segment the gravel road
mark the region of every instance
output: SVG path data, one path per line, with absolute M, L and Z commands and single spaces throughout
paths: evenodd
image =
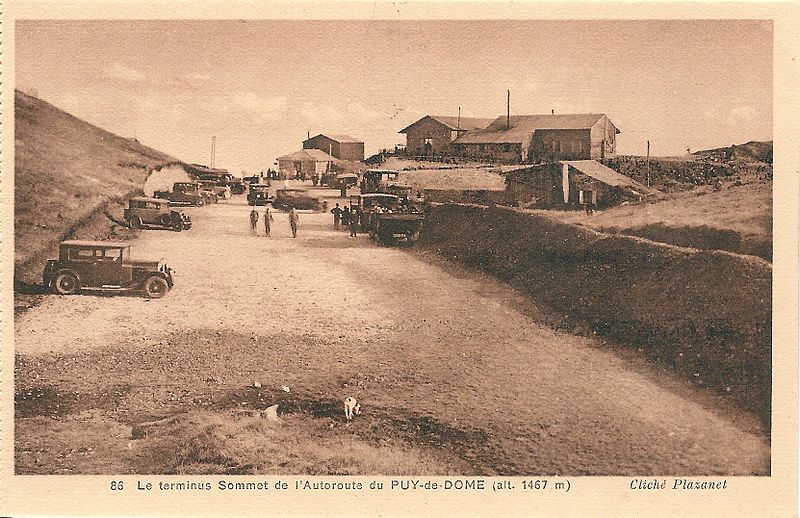
M 752 418 L 720 405 L 681 382 L 613 352 L 599 340 L 558 332 L 533 320 L 522 297 L 492 279 L 450 266 L 416 251 L 375 246 L 366 235 L 351 239 L 345 231 L 333 232 L 329 214 L 301 214 L 298 237 L 292 240 L 286 213 L 275 211 L 271 238 L 264 237 L 262 221 L 257 236 L 250 233 L 246 201 L 239 196 L 227 202 L 190 211 L 195 227 L 186 232 L 146 231 L 133 243 L 134 258 L 164 257 L 176 273 L 176 287 L 163 299 L 150 301 L 134 296 L 47 296 L 42 303 L 19 316 L 16 321 L 17 387 L 40 382 L 79 392 L 112 383 L 128 385 L 125 395 L 108 413 L 128 422 L 133 414 L 156 415 L 163 393 L 152 388 L 174 382 L 200 395 L 211 376 L 231 389 L 257 379 L 275 386 L 286 385 L 309 398 L 341 398 L 354 394 L 364 405 L 366 415 L 426 416 L 446 429 L 435 445 L 475 474 L 644 475 L 769 474 L 770 443 Z M 174 354 L 169 362 L 156 366 L 143 352 L 159 349 Z M 199 402 L 170 402 L 173 410 Z M 248 350 L 238 342 L 254 343 Z

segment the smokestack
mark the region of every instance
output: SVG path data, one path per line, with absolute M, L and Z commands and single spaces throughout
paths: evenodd
M 507 129 L 510 129 L 510 90 L 508 90 L 507 93 Z
M 459 105 L 458 110 L 457 128 L 458 131 L 460 128 L 460 120 L 461 112 L 461 108 Z
M 554 109 L 551 109 L 551 115 L 554 115 Z
M 307 139 L 310 139 L 310 131 L 307 131 Z

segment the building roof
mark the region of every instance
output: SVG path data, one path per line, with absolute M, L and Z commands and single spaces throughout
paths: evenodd
M 594 160 L 577 160 L 575 161 L 561 161 L 560 163 L 565 164 L 590 177 L 611 186 L 626 188 L 635 191 L 640 194 L 647 194 L 655 192 L 654 190 L 629 177 L 615 171 Z
M 169 200 L 164 199 L 160 198 L 144 197 L 132 197 L 129 201 L 146 202 L 156 203 L 163 204 L 168 204 Z
M 77 246 L 86 247 L 109 248 L 118 248 L 131 246 L 127 242 L 109 241 L 102 241 L 80 240 L 69 240 L 61 242 L 61 246 Z
M 563 114 L 551 115 L 530 115 L 512 116 L 508 119 L 505 115 L 495 119 L 488 127 L 464 134 L 454 141 L 455 144 L 464 143 L 516 143 L 527 142 L 536 130 L 589 129 L 605 114 Z
M 407 130 L 426 119 L 432 119 L 446 126 L 451 130 L 466 131 L 470 131 L 485 128 L 492 123 L 492 119 L 486 118 L 460 117 L 452 116 L 427 115 L 398 132 L 399 133 L 407 133 Z
M 319 134 L 314 137 L 312 137 L 304 141 L 304 143 L 318 137 L 325 137 L 336 142 L 341 143 L 359 143 L 363 144 L 363 141 L 355 138 L 348 135 L 342 134 Z
M 318 149 L 311 148 L 309 149 L 302 149 L 293 153 L 292 153 L 278 157 L 278 160 L 297 161 L 333 162 L 337 160 L 334 157 L 323 151 Z

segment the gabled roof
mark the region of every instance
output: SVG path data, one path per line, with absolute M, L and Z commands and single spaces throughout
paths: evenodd
M 492 123 L 492 119 L 486 118 L 459 117 L 455 116 L 447 116 L 427 115 L 401 130 L 397 133 L 407 133 L 407 130 L 426 119 L 432 119 L 446 126 L 451 130 L 456 131 L 471 131 L 487 127 L 488 125 Z
M 527 142 L 535 130 L 586 129 L 590 129 L 605 114 L 561 114 L 555 115 L 550 114 L 546 115 L 532 115 L 512 116 L 508 119 L 504 116 L 497 117 L 488 127 L 464 134 L 454 141 L 454 143 L 516 143 Z M 619 129 L 614 128 L 618 134 Z M 609 123 L 613 125 L 609 119 Z
M 337 160 L 334 157 L 318 149 L 310 148 L 312 149 L 302 149 L 293 153 L 278 157 L 278 160 L 303 161 L 328 162 L 333 162 Z
M 309 141 L 320 136 L 329 138 L 329 139 L 339 143 L 364 143 L 363 141 L 344 134 L 319 134 L 314 137 L 312 137 L 304 141 L 304 143 Z
M 611 186 L 626 188 L 635 191 L 639 194 L 647 194 L 655 192 L 654 190 L 629 177 L 615 171 L 594 160 L 575 160 L 571 161 L 561 161 L 560 163 L 565 164 L 584 174 L 604 183 Z

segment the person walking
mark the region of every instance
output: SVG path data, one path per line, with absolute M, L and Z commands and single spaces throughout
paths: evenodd
M 350 237 L 357 237 L 357 233 L 359 220 L 358 213 L 354 209 L 350 216 Z
M 264 218 L 265 236 L 270 238 L 271 224 L 274 220 L 274 219 L 270 211 L 268 206 L 265 207 Z
M 294 206 L 292 206 L 289 212 L 289 220 L 291 228 L 293 238 L 296 238 L 297 234 L 297 225 L 299 217 L 297 212 Z
M 256 234 L 257 234 L 257 225 L 259 217 L 259 216 L 254 206 L 250 214 L 250 221 L 251 233 Z
M 340 225 L 340 221 L 342 213 L 343 212 L 339 205 L 339 203 L 336 203 L 335 207 L 329 211 L 333 214 L 334 228 L 336 230 L 338 230 Z

